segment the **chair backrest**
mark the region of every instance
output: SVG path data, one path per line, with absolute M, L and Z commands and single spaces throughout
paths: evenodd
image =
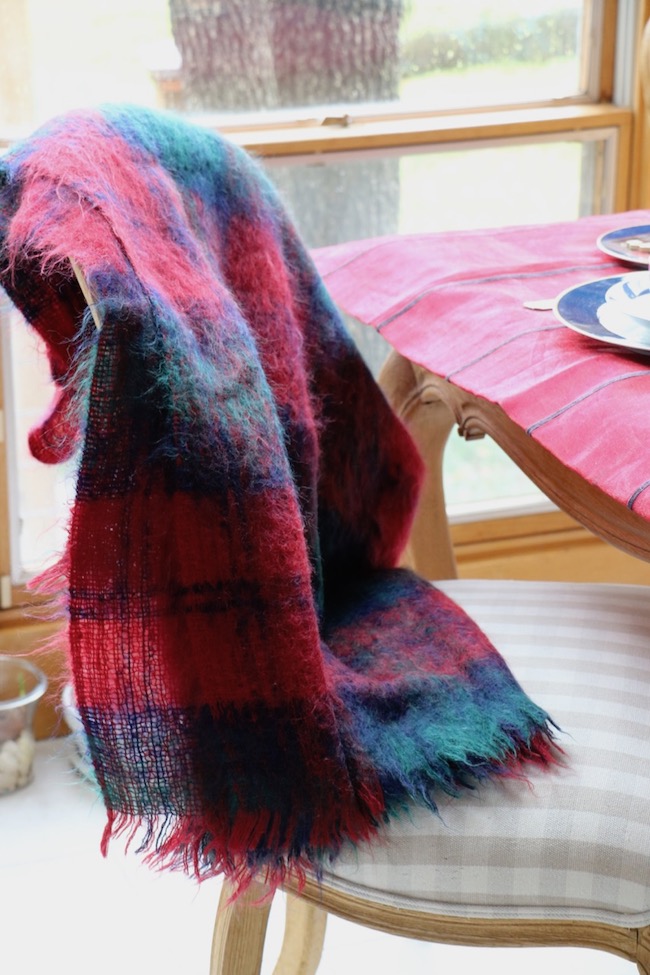
M 102 328 L 102 323 L 92 291 L 82 270 L 73 258 L 69 258 L 73 270 L 78 283 L 91 312 L 93 319 L 98 330 Z

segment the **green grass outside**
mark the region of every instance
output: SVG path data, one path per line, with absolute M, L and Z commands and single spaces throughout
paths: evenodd
M 535 0 L 534 5 L 528 5 L 519 0 L 447 0 L 440 2 L 434 0 L 405 0 L 404 11 L 400 33 L 402 40 L 409 40 L 425 32 L 443 27 L 449 31 L 461 31 L 470 29 L 478 24 L 506 22 L 530 13 L 539 16 L 556 13 L 571 7 L 581 10 L 583 5 L 579 0 Z

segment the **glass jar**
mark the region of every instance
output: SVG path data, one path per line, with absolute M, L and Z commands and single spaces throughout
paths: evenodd
M 35 745 L 33 730 L 33 718 L 37 704 L 47 688 L 47 678 L 37 667 L 23 658 L 7 655 L 0 655 L 0 795 L 9 793 L 28 784 L 32 780 Z

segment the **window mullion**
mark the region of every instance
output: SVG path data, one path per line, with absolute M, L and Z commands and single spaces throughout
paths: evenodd
M 619 0 L 586 0 L 582 24 L 581 61 L 581 74 L 580 87 L 593 102 L 610 101 L 613 95 L 618 16 L 619 12 Z
M 12 604 L 11 565 L 11 540 L 12 536 L 10 514 L 9 487 L 8 436 L 7 399 L 6 395 L 7 385 L 5 378 L 6 360 L 4 342 L 0 344 L 0 370 L 0 609 L 9 609 Z M 5 311 L 7 302 L 0 297 L 0 336 L 5 336 L 7 327 Z

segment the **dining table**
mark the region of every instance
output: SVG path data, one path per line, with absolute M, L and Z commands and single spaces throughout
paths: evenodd
M 342 312 L 379 333 L 393 350 L 380 380 L 393 407 L 409 427 L 429 464 L 429 517 L 444 519 L 441 473 L 431 469 L 440 463 L 446 439 L 454 423 L 467 439 L 489 434 L 554 503 L 598 536 L 638 558 L 650 561 L 650 321 L 629 315 L 650 302 L 643 289 L 650 288 L 650 210 L 584 216 L 566 222 L 388 236 L 347 242 L 317 249 L 311 253 L 329 293 Z M 440 546 L 421 543 L 414 567 L 434 578 L 454 573 L 453 554 L 440 558 Z

